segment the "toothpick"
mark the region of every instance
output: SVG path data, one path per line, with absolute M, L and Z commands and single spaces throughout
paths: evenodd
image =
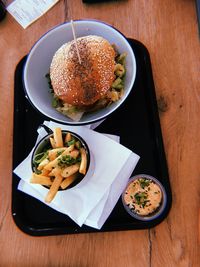
M 71 24 L 73 36 L 75 43 L 77 53 L 79 62 L 81 65 L 81 60 L 79 51 L 76 37 L 75 32 L 73 20 L 71 20 Z

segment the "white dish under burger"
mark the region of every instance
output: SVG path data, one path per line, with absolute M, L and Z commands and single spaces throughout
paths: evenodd
M 74 21 L 74 25 L 77 39 L 87 36 L 95 36 L 106 39 L 110 44 L 115 46 L 119 54 L 126 53 L 126 62 L 125 64 L 126 72 L 124 80 L 124 91 L 120 99 L 113 103 L 95 111 L 89 112 L 84 112 L 83 116 L 77 121 L 70 118 L 57 111 L 52 105 L 52 94 L 50 93 L 49 86 L 46 76 L 50 71 L 50 67 L 57 51 L 64 45 L 69 42 L 73 41 L 72 24 L 68 22 L 60 25 L 50 30 L 40 38 L 32 48 L 27 58 L 24 68 L 23 79 L 25 92 L 29 100 L 36 109 L 44 115 L 51 119 L 65 124 L 78 125 L 89 124 L 104 119 L 119 107 L 125 100 L 131 91 L 135 80 L 136 72 L 136 63 L 133 51 L 127 39 L 117 30 L 111 26 L 100 21 L 92 20 L 79 20 Z M 85 60 L 80 66 L 83 68 Z M 81 50 L 80 55 L 81 57 Z

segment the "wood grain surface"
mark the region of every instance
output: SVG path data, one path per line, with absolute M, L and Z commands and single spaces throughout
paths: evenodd
M 97 4 L 83 4 L 81 0 L 60 1 L 47 13 L 25 30 L 8 14 L 0 24 L 0 94 L 0 146 L 1 150 L 0 157 L 0 266 L 38 266 L 100 267 L 104 266 L 135 267 L 195 267 L 200 266 L 199 254 L 200 236 L 199 216 L 200 190 L 200 98 L 200 49 L 195 1 L 189 0 L 150 0 L 108 1 Z M 160 118 L 171 183 L 173 198 L 172 208 L 167 218 L 160 224 L 151 230 L 125 231 L 103 233 L 81 234 L 41 237 L 30 237 L 19 230 L 12 219 L 11 210 L 12 160 L 14 73 L 16 65 L 23 56 L 27 53 L 38 38 L 51 28 L 72 18 L 72 19 L 90 18 L 100 19 L 113 25 L 126 35 L 142 42 L 148 48 L 151 58 L 156 92 L 160 114 Z

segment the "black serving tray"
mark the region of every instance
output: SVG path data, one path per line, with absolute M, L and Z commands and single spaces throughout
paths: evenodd
M 133 218 L 123 209 L 121 197 L 107 220 L 101 230 L 97 230 L 86 226 L 80 227 L 67 216 L 56 211 L 34 198 L 22 192 L 17 189 L 19 178 L 13 173 L 12 194 L 12 212 L 14 220 L 18 227 L 24 232 L 30 235 L 38 236 L 90 232 L 96 232 L 125 230 L 144 229 L 153 227 L 160 223 L 167 215 L 171 206 L 171 192 L 167 166 L 163 144 L 153 79 L 149 54 L 147 50 L 143 44 L 135 40 L 129 39 L 131 45 L 135 54 L 136 58 L 137 69 L 136 80 L 130 95 L 120 108 L 111 115 L 96 128 L 96 131 L 106 133 L 119 135 L 122 144 L 130 149 L 141 157 L 132 175 L 143 173 L 157 177 L 166 189 L 167 197 L 167 205 L 162 215 L 158 218 L 151 222 L 139 221 Z M 19 63 L 16 68 L 15 75 L 14 121 L 13 150 L 13 169 L 28 155 L 36 140 L 38 127 L 46 118 L 34 109 L 25 96 L 22 81 L 22 76 L 23 68 L 26 58 L 25 56 Z

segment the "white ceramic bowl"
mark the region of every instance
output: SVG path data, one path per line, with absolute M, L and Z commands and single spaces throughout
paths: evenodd
M 125 92 L 122 98 L 108 107 L 102 109 L 95 112 L 89 113 L 84 115 L 79 122 L 72 121 L 71 119 L 58 112 L 55 108 L 52 107 L 52 95 L 50 94 L 47 80 L 45 76 L 49 71 L 50 66 L 54 53 L 66 42 L 73 40 L 73 36 L 70 22 L 62 24 L 52 29 L 45 34 L 35 43 L 27 57 L 27 59 L 24 67 L 23 78 L 25 92 L 29 100 L 36 109 L 48 118 L 64 124 L 77 125 L 89 124 L 103 119 L 109 115 L 119 107 L 125 100 L 129 94 L 134 84 L 136 73 L 136 60 L 132 49 L 125 37 L 116 29 L 106 23 L 94 20 L 78 20 L 74 21 L 74 25 L 76 33 L 76 38 L 89 35 L 96 35 L 101 36 L 108 40 L 112 44 L 116 44 L 119 53 L 127 52 L 126 65 Z

